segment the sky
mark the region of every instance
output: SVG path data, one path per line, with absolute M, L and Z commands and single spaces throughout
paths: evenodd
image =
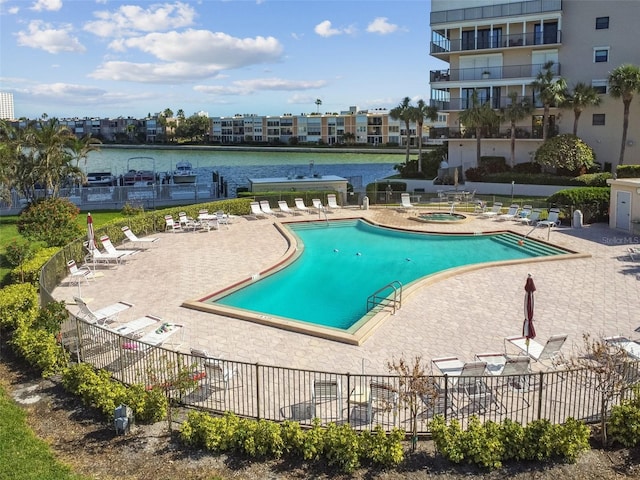
M 85 0 L 0 0 L 0 91 L 13 93 L 15 117 L 37 118 L 46 113 L 48 117 L 143 117 L 170 109 L 175 113 L 181 109 L 186 116 L 205 111 L 209 116 L 232 116 L 236 114 L 276 115 L 343 111 L 354 105 L 359 109 L 394 108 L 405 98 L 429 100 L 429 70 L 444 68 L 445 64 L 428 56 L 430 0 L 201 0 L 197 1 Z

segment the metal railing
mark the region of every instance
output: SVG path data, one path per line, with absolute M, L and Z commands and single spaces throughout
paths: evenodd
M 395 314 L 397 309 L 400 309 L 402 305 L 402 298 L 403 286 L 399 281 L 395 280 L 382 287 L 368 297 L 366 311 L 368 312 L 377 307 L 386 307 L 391 306 L 392 314 Z
M 184 405 L 214 412 L 232 411 L 239 416 L 276 421 L 293 420 L 309 426 L 316 417 L 323 422 L 346 422 L 358 429 L 367 429 L 379 424 L 388 430 L 395 427 L 410 431 L 412 423 L 409 408 L 403 401 L 403 383 L 398 375 L 375 375 L 344 373 L 289 368 L 215 358 L 204 358 L 162 347 L 133 348 L 132 344 L 141 345 L 108 329 L 70 316 L 63 326 L 61 340 L 77 361 L 90 363 L 97 368 L 108 370 L 114 378 L 127 384 L 141 384 L 149 388 L 155 385 L 170 386 L 180 368 L 190 367 L 194 385 L 179 398 Z M 554 423 L 564 423 L 569 417 L 595 423 L 600 417 L 601 393 L 595 374 L 589 370 L 573 369 L 506 376 L 456 377 L 433 374 L 426 377 L 432 388 L 422 398 L 417 420 L 420 434 L 429 434 L 429 421 L 436 415 L 459 419 L 464 426 L 473 415 L 484 421 L 490 420 L 498 422 L 507 418 L 525 424 L 538 419 L 546 419 Z M 638 363 L 634 363 L 631 377 L 638 378 Z M 613 404 L 618 404 L 621 398 L 614 398 Z

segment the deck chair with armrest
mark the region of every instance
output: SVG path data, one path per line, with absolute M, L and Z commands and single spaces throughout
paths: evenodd
M 292 216 L 296 215 L 296 211 L 290 208 L 285 200 L 280 200 L 279 202 L 278 200 L 278 205 L 279 209 L 282 214 L 288 214 Z
M 491 210 L 485 210 L 482 214 L 481 212 L 480 217 L 487 218 L 494 218 L 500 215 L 502 208 L 503 204 L 500 202 L 494 202 L 493 206 L 492 206 Z
M 261 210 L 265 215 L 274 217 L 277 215 L 276 214 L 271 208 L 268 200 L 263 200 L 259 202 L 260 208 Z
M 517 204 L 512 204 L 509 208 L 507 212 L 507 213 L 497 215 L 495 220 L 502 221 L 509 220 L 513 220 L 517 215 L 521 207 Z
M 165 231 L 170 231 L 174 233 L 178 231 L 182 231 L 182 228 L 180 224 L 173 219 L 172 215 L 165 215 L 164 220 L 165 218 Z
M 121 261 L 125 261 L 131 258 L 141 251 L 137 250 L 117 249 L 113 244 L 108 236 L 104 235 L 99 238 L 106 252 L 113 255 L 122 254 Z
M 80 289 L 80 285 L 83 280 L 89 285 L 89 278 L 94 278 L 93 272 L 89 268 L 85 266 L 78 267 L 74 259 L 72 259 L 67 262 L 67 267 L 69 275 L 69 284 L 78 286 L 78 289 Z
M 184 212 L 179 212 L 178 216 L 179 220 L 178 221 L 182 229 L 186 230 L 190 229 L 190 230 L 194 231 L 202 227 L 202 223 L 200 221 L 189 216 Z
M 321 419 L 332 420 L 341 420 L 343 416 L 343 404 L 341 384 L 340 379 L 320 378 L 322 379 L 314 379 L 312 384 L 311 393 L 313 412 L 314 417 Z
M 135 247 L 133 248 L 145 249 L 156 244 L 160 239 L 159 237 L 139 237 L 127 226 L 123 226 L 121 229 L 125 235 L 125 237 L 122 243 L 129 242 Z
M 542 213 L 543 209 L 538 208 L 534 208 L 528 216 L 524 217 L 517 217 L 513 220 L 520 223 L 530 225 L 536 225 L 539 220 Z
M 368 419 L 372 422 L 375 414 L 383 414 L 388 417 L 389 412 L 393 414 L 393 425 L 395 425 L 398 417 L 399 394 L 396 388 L 389 384 L 380 382 L 371 382 L 370 384 L 368 408 Z
M 447 419 L 457 416 L 457 412 L 454 398 L 451 389 L 446 389 L 437 382 L 435 378 L 430 383 L 429 391 L 420 397 L 425 408 L 420 414 L 421 417 L 426 418 L 432 418 L 438 415 L 442 415 Z
M 562 364 L 562 358 L 560 353 L 561 349 L 566 341 L 568 336 L 567 334 L 561 334 L 557 335 L 552 335 L 544 345 L 530 338 L 527 346 L 527 339 L 523 336 L 514 336 L 505 338 L 505 351 L 508 344 L 517 348 L 521 354 L 527 355 L 532 360 L 544 366 L 548 369 L 555 369 Z
M 330 211 L 332 210 L 336 210 L 342 208 L 341 206 L 337 204 L 337 198 L 335 194 L 328 194 L 327 197 L 327 205 Z
M 304 203 L 304 199 L 302 198 L 296 198 L 294 199 L 295 205 L 295 209 L 302 214 L 305 213 L 311 213 L 310 208 L 305 205 Z
M 267 218 L 267 216 L 263 211 L 260 206 L 260 203 L 256 201 L 250 203 L 250 212 L 249 217 L 252 217 L 256 219 L 265 218 Z
M 116 321 L 120 313 L 133 307 L 133 304 L 121 301 L 102 308 L 98 310 L 92 310 L 82 298 L 74 296 L 74 300 L 79 308 L 79 310 L 76 316 L 90 323 L 102 325 Z
M 560 213 L 560 209 L 556 208 L 551 208 L 548 213 L 548 216 L 546 220 L 541 220 L 537 222 L 536 226 L 539 227 L 549 227 L 547 228 L 557 227 L 560 225 L 560 221 L 559 217 Z

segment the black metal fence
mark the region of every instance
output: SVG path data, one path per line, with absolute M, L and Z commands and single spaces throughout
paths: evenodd
M 448 419 L 457 418 L 464 426 L 473 414 L 483 420 L 501 421 L 506 418 L 525 424 L 537 419 L 547 419 L 554 423 L 563 423 L 569 417 L 590 422 L 600 419 L 602 394 L 597 375 L 588 369 L 574 369 L 505 376 L 489 375 L 474 377 L 459 377 L 431 375 L 421 378 L 427 387 L 422 395 L 410 397 L 404 379 L 397 375 L 370 375 L 296 369 L 210 357 L 204 352 L 195 355 L 145 344 L 133 338 L 120 336 L 112 328 L 88 323 L 71 315 L 62 328 L 61 340 L 78 362 L 88 362 L 97 368 L 109 370 L 114 378 L 128 384 L 141 384 L 148 388 L 159 385 L 172 389 L 186 373 L 191 381 L 189 390 L 180 393 L 183 405 L 216 412 L 232 411 L 239 416 L 277 421 L 293 420 L 310 425 L 315 417 L 323 422 L 347 423 L 358 429 L 367 429 L 379 424 L 388 430 L 396 427 L 407 431 L 411 431 L 412 419 L 409 399 L 415 400 L 419 434 L 429 434 L 429 420 L 439 413 Z M 633 363 L 631 378 L 638 378 L 638 363 Z M 621 398 L 615 397 L 611 404 L 617 404 Z M 182 342 L 177 332 L 175 343 Z

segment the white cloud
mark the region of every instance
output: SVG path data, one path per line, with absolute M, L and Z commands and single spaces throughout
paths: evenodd
M 62 26 L 62 28 L 53 28 L 52 26 L 41 21 L 31 21 L 28 27 L 28 32 L 23 31 L 17 32 L 17 42 L 19 46 L 24 46 L 43 50 L 54 54 L 62 52 L 84 52 L 86 49 L 77 39 L 71 35 L 72 26 L 68 25 Z
M 398 25 L 394 24 L 388 22 L 388 18 L 384 17 L 378 17 L 373 20 L 367 27 L 367 32 L 379 34 L 384 35 L 392 33 L 398 30 Z
M 134 5 L 125 5 L 114 11 L 99 11 L 94 13 L 98 20 L 87 22 L 84 26 L 84 30 L 102 37 L 115 37 L 136 35 L 142 32 L 153 32 L 186 27 L 193 25 L 196 12 L 191 6 L 181 2 L 154 4 L 145 9 Z
M 31 8 L 31 10 L 38 11 L 59 11 L 62 7 L 62 0 L 37 0 Z
M 351 26 L 339 29 L 333 27 L 331 22 L 328 20 L 326 20 L 315 26 L 314 30 L 317 35 L 324 37 L 329 37 L 337 35 L 348 34 L 354 34 L 356 31 L 355 27 Z
M 137 63 L 117 61 L 111 61 L 103 64 L 96 70 L 89 75 L 92 78 L 103 80 L 123 81 L 143 83 L 167 83 L 172 84 L 187 83 L 195 80 L 214 77 L 217 75 L 219 70 L 214 66 L 210 65 L 196 65 L 191 63 L 179 62 L 161 64 L 145 63 Z
M 221 85 L 200 85 L 193 88 L 200 93 L 224 95 L 246 95 L 255 93 L 259 91 L 292 91 L 313 89 L 317 89 L 326 86 L 327 82 L 323 80 L 305 81 L 288 80 L 277 78 L 265 78 L 261 79 L 239 80 L 234 82 L 230 85 L 223 86 Z

